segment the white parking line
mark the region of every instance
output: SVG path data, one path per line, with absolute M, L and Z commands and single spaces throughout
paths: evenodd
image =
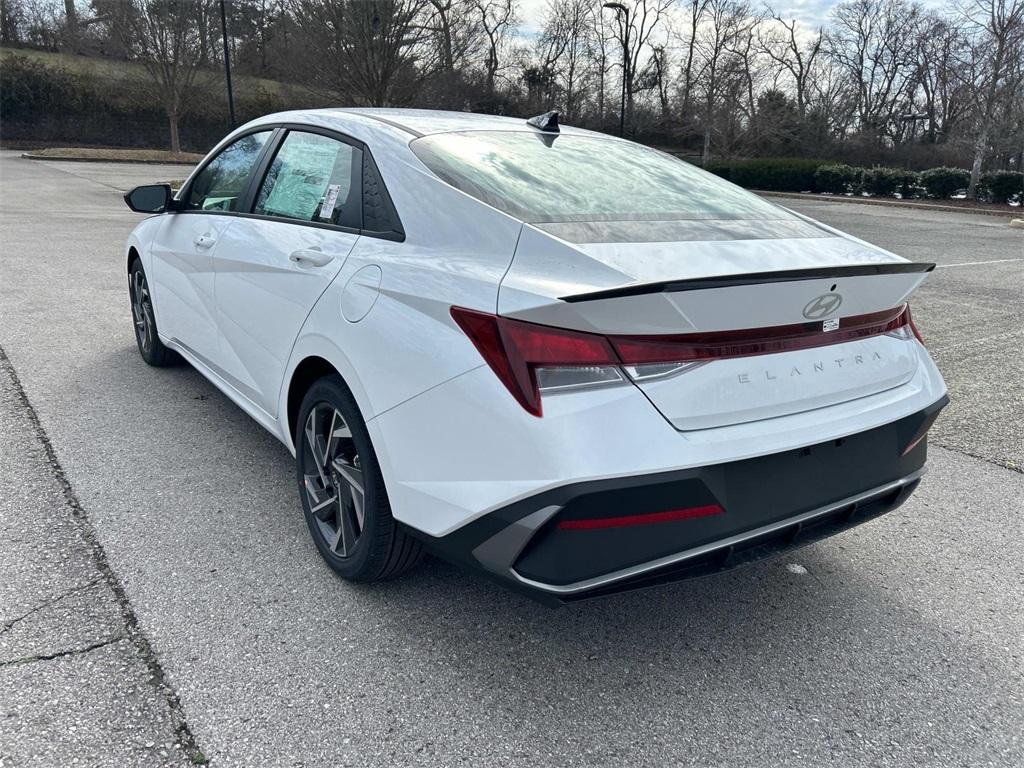
M 1024 258 L 1012 258 L 1010 259 L 992 260 L 961 263 L 949 264 L 939 264 L 936 268 L 960 267 L 982 265 L 1015 262 L 1024 261 Z

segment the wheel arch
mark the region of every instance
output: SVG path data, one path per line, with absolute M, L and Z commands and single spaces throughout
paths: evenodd
M 287 438 L 286 444 L 295 449 L 294 440 L 299 412 L 303 399 L 311 386 L 318 380 L 327 376 L 336 376 L 344 387 L 352 396 L 364 420 L 372 419 L 372 414 L 368 413 L 365 393 L 360 387 L 360 383 L 353 370 L 347 367 L 344 357 L 336 358 L 330 353 L 334 350 L 319 349 L 306 352 L 299 360 L 287 378 L 287 386 L 283 394 L 280 413 L 284 413 L 287 434 L 282 436 Z
M 314 382 L 326 376 L 335 375 L 344 380 L 337 368 L 328 360 L 317 355 L 310 355 L 301 360 L 292 372 L 289 382 L 286 398 L 286 414 L 288 434 L 294 444 L 294 439 L 299 410 L 303 399 Z
M 130 273 L 134 262 L 141 259 L 141 256 L 137 248 L 133 245 L 129 246 L 127 253 L 126 268 L 129 273 Z

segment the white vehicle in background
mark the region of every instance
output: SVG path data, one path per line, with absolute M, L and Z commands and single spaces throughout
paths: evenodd
M 184 358 L 296 454 L 298 490 L 312 537 L 325 560 L 346 579 L 369 581 L 393 576 L 413 565 L 427 548 L 537 596 L 565 600 L 723 569 L 828 536 L 896 508 L 914 490 L 925 467 L 927 430 L 947 400 L 945 386 L 911 320 L 908 299 L 934 265 L 916 264 L 788 211 L 668 155 L 616 138 L 558 125 L 554 112 L 528 121 L 471 114 L 408 110 L 334 109 L 283 113 L 260 118 L 232 132 L 194 171 L 175 198 L 166 186 L 139 187 L 124 196 L 133 210 L 154 213 L 135 228 L 125 249 L 137 342 L 144 360 L 156 366 Z

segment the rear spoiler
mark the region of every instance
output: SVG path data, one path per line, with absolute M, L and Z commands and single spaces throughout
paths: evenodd
M 570 303 L 660 293 L 670 293 L 695 290 L 703 290 L 770 283 L 817 279 L 914 273 L 928 273 L 937 266 L 933 263 L 894 262 L 889 263 L 810 268 L 753 273 L 740 273 L 732 275 L 698 278 L 633 285 L 562 297 L 561 300 Z

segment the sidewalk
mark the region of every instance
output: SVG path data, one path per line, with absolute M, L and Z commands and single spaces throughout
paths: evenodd
M 172 695 L 163 685 L 159 662 L 146 656 L 148 645 L 137 635 L 132 614 L 92 539 L 89 526 L 66 486 L 7 361 L 0 350 L 0 518 L 0 768 L 41 765 L 182 766 L 204 762 L 184 725 Z

